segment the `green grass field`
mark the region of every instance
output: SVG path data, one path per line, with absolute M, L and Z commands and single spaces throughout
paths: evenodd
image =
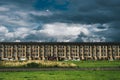
M 63 61 L 66 63 L 73 63 L 77 65 L 79 67 L 120 67 L 120 60 L 116 61 Z
M 0 72 L 0 80 L 120 80 L 120 71 L 40 71 L 38 72 Z

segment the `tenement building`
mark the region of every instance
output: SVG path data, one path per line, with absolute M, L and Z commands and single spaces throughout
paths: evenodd
M 0 60 L 104 60 L 102 59 L 109 60 L 113 60 L 120 59 L 120 43 L 114 42 L 102 42 L 88 43 L 72 42 L 0 42 Z

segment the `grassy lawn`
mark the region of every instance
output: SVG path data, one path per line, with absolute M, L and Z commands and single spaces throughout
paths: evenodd
M 77 65 L 79 67 L 120 67 L 120 60 L 116 61 L 63 61 L 66 63 L 73 63 Z
M 41 71 L 37 72 L 0 72 L 0 80 L 14 80 L 12 79 L 17 80 L 120 80 L 120 71 Z

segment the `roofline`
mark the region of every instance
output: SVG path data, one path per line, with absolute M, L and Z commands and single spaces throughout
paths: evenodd
M 15 45 L 19 44 L 23 45 L 21 44 L 26 45 L 69 45 L 67 44 L 76 45 L 81 45 L 79 44 L 84 45 L 89 45 L 87 44 L 92 45 L 120 45 L 120 42 L 0 42 L 0 44 L 7 44 L 5 45 L 11 44 L 15 44 Z

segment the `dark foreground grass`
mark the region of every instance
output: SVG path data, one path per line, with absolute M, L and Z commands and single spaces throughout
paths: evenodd
M 79 67 L 120 67 L 120 60 L 116 61 L 106 61 L 102 60 L 104 61 L 63 61 L 66 63 L 73 63 L 77 65 Z
M 0 80 L 120 80 L 120 71 L 40 71 L 38 72 L 0 72 Z

